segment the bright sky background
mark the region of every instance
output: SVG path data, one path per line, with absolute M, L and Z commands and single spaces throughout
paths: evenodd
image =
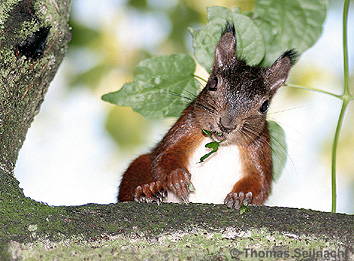
M 88 90 L 81 88 L 69 93 L 65 91 L 65 72 L 68 68 L 65 60 L 49 90 L 40 112 L 29 131 L 25 142 L 20 154 L 15 173 L 27 196 L 52 205 L 77 205 L 87 203 L 108 203 L 115 202 L 120 175 L 136 155 L 123 155 L 117 152 L 104 127 L 105 106 L 114 106 L 105 103 Z M 285 91 L 281 90 L 273 103 L 270 118 L 279 122 L 286 131 L 289 150 L 289 159 L 286 168 L 279 181 L 274 184 L 272 195 L 266 204 L 288 207 L 308 208 L 330 212 L 331 192 L 329 164 L 324 165 L 317 149 L 325 137 L 333 136 L 337 117 L 339 112 L 339 102 L 333 98 L 322 94 L 310 95 L 304 91 L 303 96 L 309 95 L 309 98 L 300 103 L 290 102 L 286 96 Z M 315 66 L 321 68 L 330 75 L 335 74 L 341 78 L 342 72 L 341 13 L 330 12 L 325 25 L 323 35 L 316 45 L 303 55 L 297 66 Z M 142 45 L 148 48 L 164 38 L 170 27 L 168 18 L 148 15 L 143 16 L 131 13 L 117 30 L 117 37 L 125 38 L 127 45 Z M 123 1 L 99 1 L 75 0 L 73 10 L 80 20 L 94 27 L 110 18 L 114 15 L 112 5 Z M 350 193 L 348 175 L 338 174 L 338 212 L 353 212 L 352 197 Z M 166 131 L 166 127 L 156 128 L 151 138 L 152 142 L 150 147 L 159 140 Z M 326 82 L 318 82 L 318 87 L 324 89 L 339 89 L 340 86 L 333 87 L 334 79 L 329 78 Z M 353 69 L 354 34 L 350 33 L 349 45 L 351 49 L 350 64 Z M 354 25 L 354 16 L 352 11 L 348 25 Z M 147 151 L 147 147 L 140 150 Z

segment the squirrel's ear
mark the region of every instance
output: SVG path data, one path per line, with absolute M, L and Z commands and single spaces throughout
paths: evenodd
M 214 67 L 215 69 L 224 67 L 224 66 L 232 63 L 236 56 L 235 51 L 236 53 L 236 41 L 235 30 L 234 25 L 228 22 L 225 27 L 225 28 L 217 45 L 215 50 L 215 54 Z
M 275 61 L 271 67 L 265 69 L 264 78 L 266 84 L 273 94 L 274 93 L 275 93 L 279 87 L 280 87 L 284 84 L 288 77 L 289 72 L 291 68 L 295 63 L 298 56 L 298 55 L 295 50 L 292 49 L 285 52 Z

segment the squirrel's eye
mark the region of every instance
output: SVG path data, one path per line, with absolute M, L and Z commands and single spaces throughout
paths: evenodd
M 212 91 L 216 91 L 217 89 L 218 82 L 218 78 L 215 76 L 210 80 L 208 90 Z
M 265 101 L 264 101 L 260 108 L 260 112 L 263 113 L 267 112 L 267 111 L 269 107 L 269 101 L 267 100 Z

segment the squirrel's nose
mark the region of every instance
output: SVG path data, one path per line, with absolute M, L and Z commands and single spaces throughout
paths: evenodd
M 234 122 L 230 119 L 220 118 L 219 120 L 219 124 L 218 124 L 221 131 L 224 132 L 229 133 L 236 128 L 236 126 Z

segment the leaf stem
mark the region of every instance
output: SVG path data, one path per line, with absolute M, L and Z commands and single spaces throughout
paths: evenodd
M 348 104 L 348 101 L 343 101 L 342 104 L 337 124 L 334 138 L 332 148 L 332 166 L 331 170 L 332 170 L 331 174 L 332 190 L 332 206 L 331 210 L 334 214 L 336 211 L 336 170 L 337 154 L 337 150 L 340 133 L 342 126 L 343 121 L 345 112 Z
M 348 13 L 350 2 L 350 0 L 346 0 L 344 1 L 343 12 L 343 33 L 342 31 L 343 37 L 343 61 L 344 81 L 344 95 L 350 96 L 349 81 L 349 74 L 348 59 L 348 55 L 347 36 L 347 27 Z
M 348 13 L 350 1 L 348 0 L 344 0 L 343 13 L 342 35 L 343 39 L 343 68 L 344 86 L 343 93 L 340 97 L 342 100 L 342 104 L 341 109 L 338 120 L 334 138 L 332 146 L 332 169 L 331 173 L 332 189 L 332 205 L 331 210 L 334 214 L 336 211 L 336 172 L 337 154 L 337 150 L 338 142 L 345 112 L 348 104 L 353 98 L 350 93 L 349 84 L 349 77 L 348 58 L 347 35 L 347 23 Z
M 308 91 L 317 92 L 325 94 L 330 95 L 337 98 L 342 99 L 341 95 L 338 95 L 328 91 L 322 90 L 317 88 L 307 87 L 302 86 L 293 84 L 286 84 L 286 86 L 293 88 L 302 89 Z
M 201 80 L 205 82 L 205 83 L 208 81 L 203 78 L 199 76 L 194 74 L 193 76 L 196 78 Z

